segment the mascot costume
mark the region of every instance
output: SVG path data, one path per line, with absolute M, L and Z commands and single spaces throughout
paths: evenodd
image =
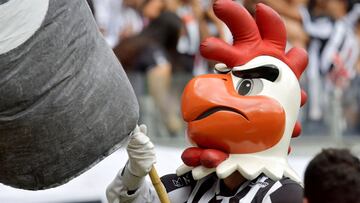
M 203 75 L 192 79 L 185 88 L 182 99 L 182 115 L 188 125 L 187 132 L 188 139 L 193 146 L 185 150 L 182 155 L 184 165 L 177 168 L 177 174 L 167 175 L 161 178 L 171 203 L 216 202 L 268 203 L 272 202 L 291 203 L 302 203 L 302 191 L 301 180 L 288 163 L 287 158 L 291 138 L 299 135 L 301 130 L 300 124 L 296 121 L 300 107 L 306 102 L 306 95 L 299 86 L 299 79 L 307 64 L 307 54 L 303 49 L 293 48 L 286 53 L 286 32 L 284 24 L 276 12 L 264 4 L 257 4 L 255 19 L 239 4 L 231 0 L 216 0 L 213 7 L 215 13 L 229 28 L 233 35 L 233 45 L 228 44 L 217 38 L 209 38 L 202 43 L 200 49 L 202 55 L 206 58 L 220 62 L 215 66 L 216 74 Z M 109 202 L 159 202 L 152 186 L 144 181 L 144 177 L 150 170 L 155 160 L 154 147 L 146 135 L 146 130 L 144 126 L 135 130 L 127 148 L 129 161 L 106 190 Z
M 80 174 L 120 147 L 122 142 L 136 126 L 138 118 L 138 104 L 130 84 L 119 62 L 100 34 L 89 8 L 85 0 L 0 0 L 0 183 L 21 189 L 38 190 L 57 186 L 66 182 Z

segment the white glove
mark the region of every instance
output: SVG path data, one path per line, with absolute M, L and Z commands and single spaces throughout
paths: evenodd
M 136 127 L 131 134 L 127 149 L 129 159 L 126 165 L 123 170 L 119 174 L 120 178 L 128 191 L 135 191 L 141 186 L 144 181 L 144 177 L 148 174 L 156 160 L 155 152 L 153 143 L 150 140 L 146 135 L 147 130 L 145 125 L 136 126 Z
M 142 124 L 142 125 L 136 127 L 130 136 L 130 140 L 127 147 L 127 150 L 129 158 L 129 162 L 127 166 L 130 173 L 134 175 L 139 177 L 143 177 L 147 175 L 156 161 L 154 146 L 150 139 L 146 136 L 147 130 L 146 125 Z

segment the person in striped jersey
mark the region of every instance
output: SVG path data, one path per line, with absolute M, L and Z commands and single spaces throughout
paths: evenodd
M 360 17 L 360 3 L 355 3 L 351 0 L 337 0 L 325 1 L 311 0 L 308 9 L 302 8 L 300 13 L 302 17 L 303 26 L 310 39 L 308 46 L 309 60 L 309 64 L 307 73 L 309 90 L 309 119 L 316 121 L 323 121 L 326 117 L 326 113 L 325 109 L 328 104 L 329 97 L 335 86 L 342 86 L 356 76 L 356 64 L 359 57 L 360 50 L 358 46 L 359 42 L 354 32 L 354 28 L 357 21 Z
M 172 203 L 223 202 L 260 203 L 302 203 L 302 191 L 301 180 L 287 162 L 290 139 L 299 135 L 301 128 L 296 120 L 300 107 L 306 102 L 306 95 L 301 89 L 298 81 L 307 64 L 307 54 L 303 49 L 293 48 L 285 54 L 286 40 L 286 30 L 280 16 L 269 7 L 259 3 L 256 8 L 256 20 L 239 4 L 231 0 L 216 0 L 213 6 L 214 12 L 230 29 L 235 39 L 232 46 L 216 38 L 209 38 L 200 45 L 200 52 L 205 58 L 221 62 L 215 66 L 216 73 L 195 77 L 187 84 L 182 97 L 182 115 L 188 125 L 187 134 L 189 140 L 194 146 L 186 149 L 182 154 L 183 165 L 178 168 L 176 174 L 165 176 L 161 179 Z M 159 202 L 152 186 L 143 180 L 155 162 L 154 146 L 146 135 L 146 126 L 140 126 L 134 130 L 127 147 L 129 161 L 106 190 L 109 202 L 132 202 L 136 203 Z

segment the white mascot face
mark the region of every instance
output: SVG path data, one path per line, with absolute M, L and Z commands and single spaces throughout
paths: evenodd
M 304 103 L 305 97 L 301 90 L 298 80 L 307 63 L 307 55 L 303 50 L 295 48 L 285 54 L 286 34 L 284 26 L 279 16 L 270 8 L 262 4 L 257 4 L 256 23 L 244 8 L 229 0 L 220 0 L 215 2 L 214 7 L 215 14 L 228 25 L 234 36 L 234 42 L 233 46 L 215 38 L 210 38 L 203 42 L 200 49 L 203 56 L 221 62 L 214 67 L 219 74 L 204 75 L 197 77 L 190 81 L 184 91 L 182 101 L 182 111 L 184 119 L 188 124 L 187 135 L 191 143 L 195 146 L 184 151 L 182 158 L 185 164 L 178 169 L 178 174 L 182 174 L 191 170 L 195 179 L 199 179 L 215 171 L 219 178 L 225 178 L 238 170 L 246 179 L 253 179 L 262 173 L 275 180 L 281 179 L 284 175 L 300 183 L 300 177 L 288 166 L 287 157 L 291 137 L 299 133 L 300 127 L 296 121 L 300 106 Z M 268 24 L 276 25 L 271 29 Z

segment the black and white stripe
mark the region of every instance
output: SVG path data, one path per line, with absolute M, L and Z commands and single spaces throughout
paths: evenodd
M 341 60 L 345 68 L 351 73 L 354 71 L 355 66 L 357 59 L 359 56 L 359 47 L 357 38 L 353 30 L 355 23 L 360 18 L 360 5 L 356 4 L 350 12 L 344 17 L 335 21 L 326 16 L 311 17 L 306 9 L 301 10 L 304 28 L 311 38 L 308 50 L 310 57 L 310 61 L 309 68 L 320 70 L 322 74 L 329 72 L 336 62 L 334 57 L 338 56 Z
M 288 178 L 284 178 L 278 181 L 274 181 L 262 174 L 258 178 L 244 183 L 234 192 L 229 192 L 223 182 L 214 174 L 212 174 L 196 182 L 191 176 L 191 173 L 188 173 L 183 176 L 169 175 L 162 177 L 162 180 L 166 188 L 172 203 L 204 203 L 206 202 L 213 203 L 272 203 L 281 202 L 298 203 L 302 202 L 302 187 L 298 184 Z
M 336 67 L 346 70 L 350 79 L 354 77 L 356 72 L 356 63 L 359 56 L 359 43 L 353 30 L 355 23 L 360 15 L 360 5 L 356 4 L 353 8 L 348 14 L 348 15 L 335 21 L 327 16 L 310 16 L 309 11 L 303 7 L 301 11 L 304 29 L 310 37 L 310 41 L 308 45 L 309 62 L 306 74 L 308 79 L 309 101 L 309 118 L 316 120 L 321 119 L 324 106 L 325 106 L 327 94 L 329 88 L 326 82 L 326 75 L 335 67 Z

